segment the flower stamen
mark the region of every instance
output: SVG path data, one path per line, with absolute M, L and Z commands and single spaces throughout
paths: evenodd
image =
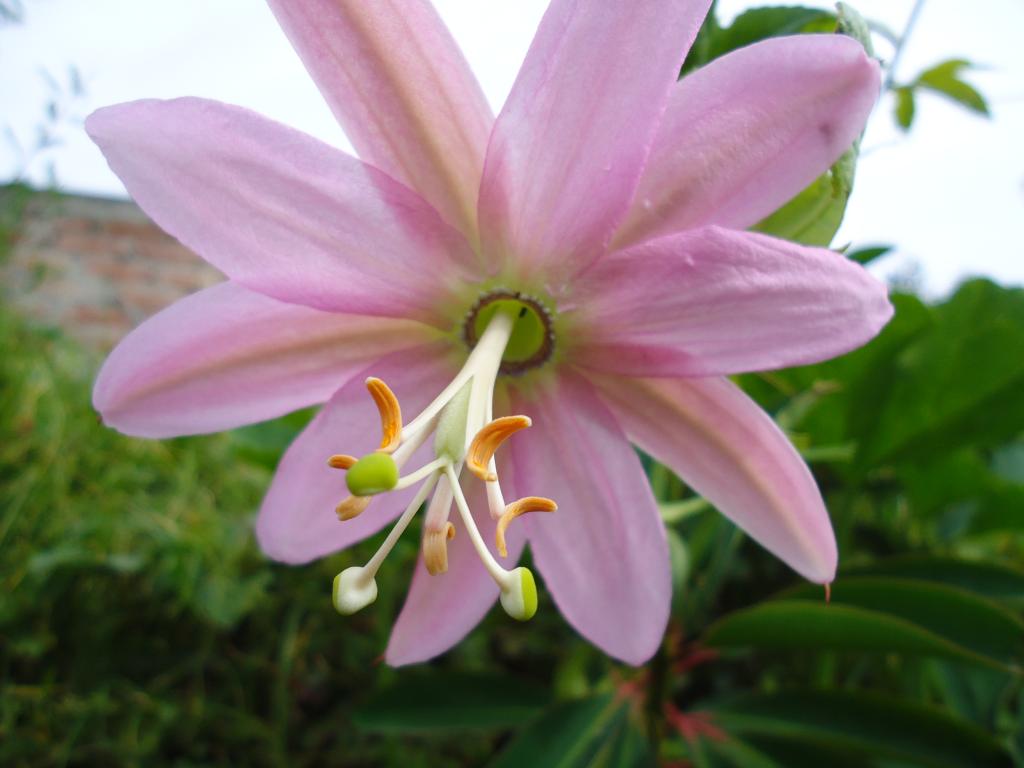
M 377 551 L 364 566 L 353 566 L 342 571 L 335 577 L 333 587 L 333 602 L 337 611 L 345 615 L 349 615 L 374 602 L 377 596 L 376 574 L 383 562 L 405 530 L 434 486 L 439 476 L 436 472 L 420 488 Z
M 458 482 L 458 478 L 453 467 L 448 465 L 445 470 L 452 488 L 455 501 L 468 536 L 484 567 L 499 586 L 501 605 L 508 615 L 517 620 L 524 621 L 532 618 L 537 608 L 537 594 L 535 581 L 531 572 L 528 568 L 521 566 L 509 571 L 503 568 L 489 551 L 476 525 L 464 495 Z
M 431 575 L 436 575 L 446 572 L 448 568 L 447 549 L 447 542 L 455 537 L 455 528 L 451 522 L 447 522 L 441 530 L 431 531 L 425 531 L 423 541 L 423 554 L 425 566 Z
M 443 468 L 448 461 L 446 457 L 441 457 L 430 462 L 419 469 L 407 475 L 400 478 L 392 490 L 402 490 L 411 486 L 423 479 L 432 473 Z
M 453 480 L 448 471 L 451 467 L 450 463 L 445 463 L 437 487 L 426 512 L 423 528 L 422 552 L 425 566 L 430 575 L 437 575 L 447 571 L 447 527 L 453 496 L 452 483 L 458 484 L 457 477 Z
M 517 517 L 530 512 L 553 512 L 557 510 L 557 505 L 553 500 L 543 497 L 530 496 L 522 498 L 508 505 L 498 521 L 495 534 L 497 550 L 502 558 L 508 556 L 505 534 L 509 524 Z
M 397 398 L 385 382 L 375 377 L 369 377 L 366 381 L 366 386 L 374 400 L 380 414 L 381 421 L 382 439 L 381 444 L 378 450 L 390 454 L 397 448 L 401 440 L 402 426 L 402 421 L 400 405 Z
M 506 506 L 499 486 L 495 452 L 510 435 L 531 425 L 531 420 L 523 415 L 493 418 L 494 389 L 501 362 L 512 340 L 518 339 L 514 354 L 542 337 L 530 323 L 517 331 L 517 323 L 532 317 L 530 308 L 514 301 L 499 301 L 489 308 L 485 325 L 464 366 L 442 393 L 404 427 L 398 398 L 382 380 L 371 376 L 365 382 L 380 414 L 382 437 L 380 448 L 359 458 L 346 454 L 336 454 L 327 459 L 330 467 L 346 470 L 346 483 L 350 494 L 335 509 L 341 520 L 351 520 L 365 511 L 374 495 L 422 484 L 413 501 L 367 566 L 346 568 L 334 580 L 334 604 L 341 613 L 353 613 L 376 599 L 375 575 L 384 558 L 427 497 L 433 494 L 425 514 L 421 546 L 424 565 L 431 576 L 446 572 L 449 568 L 447 545 L 456 532 L 450 519 L 452 501 L 456 501 L 467 535 L 481 562 L 500 588 L 502 606 L 511 617 L 525 621 L 536 612 L 537 596 L 533 574 L 526 568 L 504 569 L 487 548 L 472 516 L 458 478 L 467 464 L 473 474 L 485 480 L 490 517 L 499 521 L 496 538 L 501 557 L 509 556 L 504 535 L 511 520 L 529 511 L 555 511 L 555 502 L 541 497 L 526 497 Z M 433 459 L 402 477 L 400 469 L 433 433 Z
M 362 513 L 368 506 L 373 497 L 369 496 L 360 496 L 350 495 L 337 505 L 335 510 L 339 520 L 344 521 L 353 519 Z
M 489 511 L 492 519 L 497 520 L 504 514 L 505 504 L 499 481 L 485 482 L 486 493 Z M 490 467 L 493 472 L 496 466 L 492 460 Z
M 335 454 L 328 458 L 328 464 L 331 468 L 346 470 L 350 469 L 358 460 L 356 457 L 344 454 Z
M 491 461 L 498 447 L 515 432 L 531 426 L 532 422 L 529 417 L 521 415 L 501 417 L 493 420 L 480 429 L 473 440 L 466 457 L 466 465 L 471 472 L 486 482 L 493 482 L 497 481 L 497 475 L 490 467 Z

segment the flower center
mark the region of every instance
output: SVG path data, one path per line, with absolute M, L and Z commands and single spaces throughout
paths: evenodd
M 485 330 L 499 311 L 511 313 L 514 323 L 500 363 L 499 372 L 508 375 L 520 375 L 547 362 L 554 352 L 554 334 L 551 313 L 539 300 L 520 292 L 501 289 L 482 295 L 467 314 L 463 328 L 463 338 L 470 349 L 474 349 Z
M 555 512 L 556 504 L 545 497 L 528 496 L 506 504 L 499 482 L 495 453 L 503 442 L 532 423 L 526 415 L 493 417 L 493 394 L 498 371 L 521 372 L 541 364 L 550 357 L 553 343 L 549 314 L 538 301 L 516 294 L 497 292 L 482 298 L 467 317 L 466 340 L 472 349 L 462 369 L 445 389 L 415 418 L 405 423 L 398 399 L 382 380 L 372 377 L 365 382 L 380 414 L 382 438 L 379 449 L 361 458 L 341 453 L 327 459 L 330 466 L 347 472 L 346 483 L 351 494 L 335 508 L 340 521 L 350 520 L 365 511 L 374 496 L 419 485 L 418 491 L 375 555 L 364 566 L 349 567 L 335 577 L 333 599 L 337 611 L 348 615 L 375 601 L 377 593 L 375 576 L 383 561 L 423 504 L 428 501 L 423 523 L 422 560 L 432 576 L 447 571 L 447 542 L 456 534 L 456 527 L 449 519 L 454 502 L 463 536 L 467 536 L 485 568 L 499 587 L 502 608 L 515 619 L 527 620 L 537 608 L 536 587 L 531 572 L 523 566 L 507 570 L 494 557 L 480 533 L 461 486 L 460 477 L 463 468 L 485 484 L 488 511 L 496 524 L 495 545 L 500 557 L 508 557 L 505 534 L 512 521 L 528 512 Z M 403 466 L 432 434 L 434 459 L 403 475 Z

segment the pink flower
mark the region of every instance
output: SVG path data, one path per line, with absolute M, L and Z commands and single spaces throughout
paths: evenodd
M 822 173 L 855 140 L 878 93 L 878 69 L 854 40 L 833 34 L 774 39 L 731 53 L 676 83 L 681 61 L 709 7 L 709 0 L 553 1 L 503 110 L 496 120 L 449 34 L 426 1 L 271 0 L 270 5 L 361 156 L 361 161 L 244 109 L 200 99 L 143 101 L 101 109 L 86 126 L 132 195 L 157 223 L 225 273 L 229 281 L 188 297 L 143 323 L 113 351 L 95 383 L 94 403 L 108 424 L 129 434 L 158 437 L 223 430 L 326 401 L 321 412 L 285 453 L 260 513 L 256 533 L 267 555 L 292 564 L 310 561 L 372 534 L 406 510 L 378 558 L 336 579 L 335 605 L 348 612 L 374 599 L 379 562 L 436 483 L 424 524 L 424 548 L 434 576 L 419 564 L 386 654 L 393 665 L 426 660 L 458 642 L 501 596 L 507 611 L 523 619 L 531 612 L 528 571 L 501 567 L 486 543 L 506 526 L 510 563 L 529 540 L 536 565 L 561 612 L 587 638 L 626 663 L 642 663 L 657 649 L 669 612 L 670 574 L 665 532 L 632 442 L 672 468 L 747 533 L 806 578 L 828 583 L 838 559 L 829 518 L 809 470 L 771 419 L 725 377 L 739 372 L 811 363 L 851 350 L 873 337 L 892 314 L 884 287 L 840 254 L 744 232 Z M 514 499 L 538 492 L 558 501 L 559 510 L 511 522 L 519 510 L 552 508 L 543 498 L 506 508 L 497 474 Z M 492 420 L 493 413 L 531 416 L 534 425 L 511 439 L 493 461 L 490 451 L 528 419 Z M 368 378 L 384 419 L 385 442 L 363 383 Z

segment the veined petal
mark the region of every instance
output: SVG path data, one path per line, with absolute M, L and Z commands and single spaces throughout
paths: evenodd
M 579 365 L 620 374 L 660 376 L 705 376 L 779 368 L 816 362 L 850 351 L 873 338 L 893 314 L 885 286 L 861 266 L 828 249 L 807 247 L 759 234 L 707 227 L 653 240 L 607 256 L 586 273 L 575 296 L 578 328 L 574 358 Z
M 669 554 L 665 532 L 647 478 L 620 425 L 584 378 L 569 372 L 548 389 L 513 395 L 513 412 L 531 415 L 534 426 L 509 441 L 517 495 L 540 494 L 558 502 L 558 511 L 522 520 L 538 570 L 560 611 L 581 634 L 613 656 L 633 665 L 642 664 L 654 653 L 662 639 L 668 617 L 671 594 Z
M 328 457 L 339 452 L 359 456 L 375 451 L 380 441 L 379 414 L 364 384 L 366 377 L 375 376 L 385 380 L 409 412 L 418 412 L 449 382 L 455 371 L 447 344 L 434 344 L 391 354 L 368 366 L 340 389 L 286 451 L 262 505 L 256 527 L 257 538 L 264 552 L 274 559 L 290 563 L 304 563 L 343 548 L 374 533 L 402 512 L 415 493 L 415 488 L 382 494 L 372 500 L 367 510 L 354 519 L 340 522 L 334 507 L 349 494 L 343 472 L 328 466 Z M 422 467 L 432 456 L 429 440 L 408 462 L 410 468 Z
M 361 158 L 419 192 L 452 225 L 460 229 L 473 242 L 476 238 L 476 205 L 487 140 L 493 123 L 492 111 L 458 47 L 431 4 L 423 0 L 270 0 L 269 4 Z
M 443 222 L 427 202 L 383 173 L 308 136 L 241 108 L 202 99 L 187 98 L 170 101 L 144 100 L 101 109 L 90 116 L 85 126 L 136 201 L 160 226 L 243 286 L 280 300 L 329 311 L 411 318 L 446 325 L 440 317 L 449 286 L 476 258 L 462 236 Z
M 425 343 L 431 334 L 426 327 L 410 321 L 334 314 L 277 301 L 228 282 L 186 297 L 144 322 L 121 341 L 102 366 L 93 391 L 93 404 L 108 425 L 128 434 L 156 438 L 218 431 L 279 416 L 302 407 L 326 401 L 348 378 L 374 360 L 393 351 Z
M 834 578 L 837 560 L 836 544 L 828 514 L 810 471 L 789 441 L 768 415 L 727 379 L 637 379 L 597 376 L 594 381 L 633 441 L 668 467 L 764 547 L 810 581 L 828 583 Z
M 679 66 L 710 5 L 710 0 L 649 0 L 643 3 L 554 0 L 545 14 L 510 95 L 496 123 L 487 152 L 480 202 L 480 224 L 485 253 L 498 262 L 518 262 L 514 268 L 525 274 L 542 266 L 556 272 L 550 283 L 567 277 L 601 255 L 611 234 L 626 211 L 642 169 L 669 92 L 678 75 Z
M 614 240 L 618 247 L 709 223 L 745 230 L 781 206 L 824 172 L 851 145 L 862 129 L 879 93 L 878 65 L 854 39 L 841 35 L 800 35 L 766 40 L 725 55 L 687 76 L 674 88 L 630 212 Z
M 448 572 L 432 576 L 428 573 L 421 558 L 417 564 L 405 603 L 392 631 L 386 654 L 388 664 L 399 666 L 425 661 L 444 652 L 462 640 L 484 617 L 498 598 L 499 589 L 482 565 L 458 514 L 453 505 L 451 520 L 455 526 L 455 537 L 448 542 Z M 473 476 L 463 477 L 463 485 L 470 508 L 484 541 L 493 549 L 495 522 L 488 513 L 487 500 L 483 483 Z M 521 555 L 525 540 L 521 530 L 512 528 L 508 537 L 509 559 L 501 559 L 506 568 L 511 568 Z

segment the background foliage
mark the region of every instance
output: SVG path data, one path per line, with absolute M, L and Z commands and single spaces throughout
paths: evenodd
M 920 766 L 978 768 L 1024 764 L 1024 573 L 1018 569 L 1024 549 L 1024 292 L 975 279 L 931 306 L 911 294 L 893 295 L 898 314 L 881 335 L 864 349 L 825 364 L 743 377 L 741 383 L 787 430 L 815 471 L 835 523 L 843 564 L 830 603 L 744 536 L 661 466 L 645 460 L 669 530 L 675 585 L 672 621 L 660 653 L 642 670 L 615 664 L 574 635 L 541 589 L 541 610 L 527 626 L 511 622 L 498 610 L 453 652 L 419 669 L 393 670 L 378 662 L 416 557 L 416 535 L 400 540 L 374 608 L 342 620 L 330 606 L 329 582 L 341 568 L 366 560 L 382 537 L 304 568 L 269 564 L 254 547 L 250 523 L 279 454 L 310 414 L 302 413 L 225 435 L 155 442 L 126 438 L 100 426 L 88 402 L 97 361 L 53 330 L 31 326 L 0 306 L 0 590 L 0 765 L 101 765 L 582 766 Z M 849 196 L 856 156 L 852 154 L 759 228 L 808 242 L 829 242 Z M 724 28 L 711 17 L 683 71 L 736 47 L 770 35 L 836 29 L 836 15 L 802 8 L 760 8 Z M 978 110 L 981 95 L 956 85 L 966 64 L 953 60 L 893 88 L 899 123 L 910 127 L 917 91 L 930 88 Z M 0 195 L 0 249 L 15 228 L 23 191 L 13 186 Z M 866 262 L 887 250 L 881 245 L 848 253 Z

